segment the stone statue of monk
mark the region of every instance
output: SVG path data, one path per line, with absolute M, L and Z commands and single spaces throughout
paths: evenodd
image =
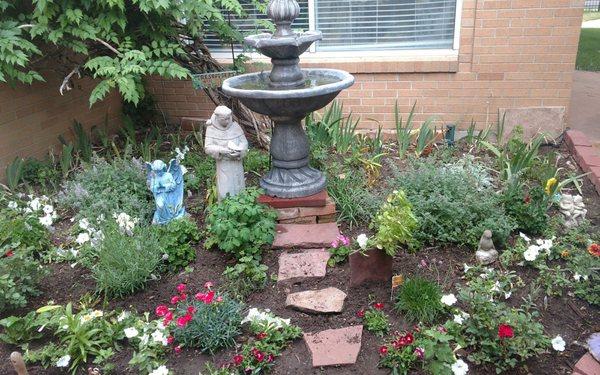
M 216 160 L 216 167 L 218 200 L 224 199 L 227 195 L 235 195 L 245 188 L 245 180 L 242 159 L 246 154 L 248 150 L 248 143 L 241 128 L 238 123 L 233 121 L 232 112 L 227 106 L 218 106 L 211 117 L 207 122 L 207 126 L 205 140 L 205 152 Z

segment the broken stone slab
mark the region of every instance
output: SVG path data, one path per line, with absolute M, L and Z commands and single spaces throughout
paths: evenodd
M 304 333 L 304 340 L 312 356 L 312 363 L 313 367 L 344 365 L 355 364 L 361 347 L 363 325 L 359 325 L 338 329 L 332 329 L 314 333 Z
M 329 251 L 322 249 L 310 249 L 297 253 L 282 253 L 279 257 L 279 261 L 278 282 L 289 281 L 297 281 L 309 278 L 321 278 L 326 275 L 327 263 L 329 259 L 330 255 Z
M 306 207 L 318 207 L 325 206 L 327 202 L 328 195 L 326 189 L 312 195 L 304 197 L 292 198 L 283 198 L 267 196 L 268 195 L 262 195 L 258 197 L 258 202 L 264 204 L 268 205 L 274 208 Z
M 288 294 L 286 301 L 286 306 L 303 312 L 320 314 L 325 313 L 340 313 L 343 309 L 345 299 L 347 295 L 342 291 L 334 287 L 331 287 L 319 290 L 311 290 Z
M 340 233 L 336 223 L 324 223 L 320 224 L 278 224 L 276 227 L 276 232 L 274 241 L 271 247 L 278 248 L 288 249 L 295 248 L 319 248 L 324 247 L 329 248 L 332 242 L 336 240 Z

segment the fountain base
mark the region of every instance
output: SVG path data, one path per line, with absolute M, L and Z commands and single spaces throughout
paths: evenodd
M 287 169 L 274 167 L 260 180 L 260 185 L 265 191 L 266 195 L 283 198 L 293 198 L 309 196 L 317 193 L 325 189 L 326 185 L 326 179 L 322 172 L 307 165 L 301 168 L 293 169 Z

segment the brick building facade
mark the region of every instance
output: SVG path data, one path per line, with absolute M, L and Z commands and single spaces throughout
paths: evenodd
M 534 132 L 541 127 L 547 130 L 560 130 L 564 126 L 570 100 L 572 80 L 578 44 L 584 0 L 456 0 L 456 23 L 454 47 L 450 50 L 413 50 L 356 52 L 343 54 L 308 52 L 301 56 L 301 66 L 345 69 L 355 75 L 355 85 L 339 95 L 347 110 L 361 117 L 360 128 L 373 129 L 380 124 L 389 130 L 394 127 L 393 105 L 397 102 L 402 113 L 406 114 L 415 102 L 418 122 L 433 115 L 442 123 L 456 123 L 465 128 L 474 119 L 479 127 L 495 122 L 498 110 L 509 110 L 508 122 L 520 123 Z M 194 90 L 190 82 L 153 79 L 148 82 L 147 88 L 153 94 L 159 108 L 169 121 L 176 122 L 182 117 L 208 118 L 214 106 L 200 91 Z

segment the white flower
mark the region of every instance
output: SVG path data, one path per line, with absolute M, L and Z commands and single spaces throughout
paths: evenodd
M 359 245 L 361 249 L 366 250 L 367 245 L 368 241 L 368 237 L 364 233 L 357 236 L 356 240 Z
M 530 261 L 535 261 L 539 254 L 539 246 L 535 245 L 530 245 L 527 250 L 523 253 L 525 260 Z
M 135 337 L 139 334 L 138 330 L 134 327 L 130 327 L 125 329 L 124 328 L 124 332 L 127 338 L 131 338 Z
M 462 359 L 458 359 L 451 367 L 451 369 L 454 375 L 463 375 L 467 374 L 468 370 L 468 366 Z
M 8 204 L 8 208 L 15 210 L 19 207 L 18 206 L 17 202 L 13 201 L 10 201 Z
M 551 343 L 554 350 L 559 351 L 561 352 L 565 350 L 565 346 L 566 344 L 563 338 L 559 335 L 556 336 L 556 337 L 552 339 Z
M 588 279 L 588 275 L 583 275 L 584 282 L 585 281 L 589 280 Z
M 575 273 L 573 276 L 574 280 L 576 281 L 580 281 L 582 276 L 578 273 Z
M 462 324 L 464 320 L 463 316 L 461 315 L 455 314 L 454 317 L 453 321 L 458 324 L 461 325 L 462 325 Z
M 145 346 L 148 342 L 149 336 L 146 334 L 145 334 L 141 336 L 140 341 L 141 345 Z
M 69 251 L 73 257 L 77 257 L 79 253 L 79 251 L 73 248 L 70 248 Z
M 541 249 L 545 250 L 547 254 L 550 254 L 551 253 L 551 249 L 553 246 L 553 240 L 551 239 L 543 240 L 539 239 L 535 242 L 537 242 L 540 248 Z
M 29 207 L 34 211 L 36 211 L 40 209 L 41 207 L 41 203 L 39 199 L 40 198 L 34 198 L 36 199 L 32 199 L 29 203 Z
M 530 242 L 531 240 L 528 236 L 521 232 L 519 232 L 519 236 L 527 242 Z
M 79 221 L 78 225 L 80 229 L 84 230 L 88 230 L 89 226 L 90 228 L 90 224 L 88 220 L 89 219 L 84 218 L 80 220 Z
M 472 268 L 474 267 L 468 265 L 465 263 L 463 264 L 464 268 L 464 273 L 466 273 Z
M 90 315 L 94 318 L 102 317 L 103 316 L 103 312 L 100 310 L 94 310 Z
M 52 216 L 48 215 L 46 215 L 44 216 L 39 218 L 39 222 L 43 225 L 47 227 L 49 227 L 52 225 L 53 221 Z
M 117 317 L 117 321 L 120 322 L 121 322 L 125 319 L 130 315 L 128 311 L 124 311 Z
M 51 205 L 44 205 L 43 210 L 44 213 L 48 215 L 52 214 L 54 211 L 54 207 Z
M 82 245 L 89 241 L 90 239 L 89 233 L 83 232 L 77 236 L 76 241 L 78 244 Z
M 500 285 L 499 281 L 495 281 L 495 283 L 493 287 L 491 289 L 492 292 L 499 292 L 500 290 Z
M 92 320 L 93 318 L 94 317 L 90 314 L 87 314 L 80 317 L 80 321 L 83 325 L 84 324 Z
M 68 367 L 69 364 L 71 359 L 70 355 L 67 355 L 60 357 L 56 363 L 56 367 Z
M 450 306 L 454 305 L 457 301 L 456 296 L 455 298 L 454 294 L 448 294 L 442 296 L 441 301 L 444 304 Z
M 168 375 L 169 371 L 167 367 L 165 365 L 161 365 L 161 366 L 152 371 L 149 375 Z
M 188 172 L 187 168 L 183 165 L 180 165 L 182 175 L 184 175 Z
M 115 214 L 114 216 L 119 227 L 121 231 L 125 232 L 129 235 L 131 235 L 136 223 L 138 222 L 138 218 L 133 218 L 133 219 L 126 213 L 123 212 L 117 215 Z
M 505 299 L 509 299 L 511 297 L 512 293 L 510 290 L 509 292 L 505 292 L 504 297 L 505 295 Z
M 277 328 L 281 328 L 290 324 L 290 319 L 283 319 L 274 315 L 275 314 L 270 313 L 270 310 L 261 311 L 256 308 L 251 308 L 248 313 L 246 317 L 240 322 L 243 324 L 247 322 L 258 324 L 271 325 Z
M 157 342 L 162 343 L 163 346 L 166 346 L 168 343 L 167 338 L 163 333 L 163 332 L 157 329 L 157 330 L 152 333 L 151 338 L 152 336 L 153 341 Z

